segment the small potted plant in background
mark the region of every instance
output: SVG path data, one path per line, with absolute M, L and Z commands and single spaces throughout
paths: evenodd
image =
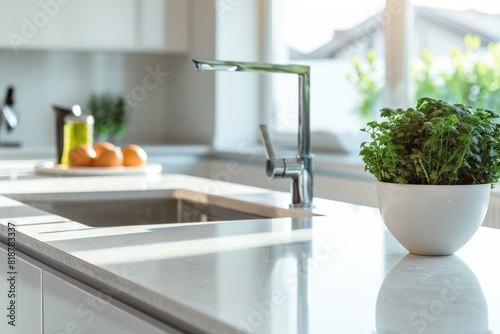
M 422 98 L 417 101 L 416 108 L 402 109 L 385 108 L 381 110 L 382 121 L 369 121 L 363 131 L 369 134 L 371 141 L 362 143 L 360 153 L 365 163 L 365 167 L 377 180 L 377 196 L 381 215 L 388 229 L 401 244 L 412 253 L 423 255 L 449 255 L 461 248 L 473 235 L 482 222 L 488 207 L 491 189 L 500 178 L 500 127 L 495 121 L 498 116 L 495 112 L 483 109 L 472 109 L 460 104 L 451 104 L 442 100 Z
M 124 97 L 120 95 L 104 94 L 92 94 L 88 103 L 88 108 L 94 118 L 94 131 L 95 141 L 109 141 L 116 144 L 122 140 L 125 134 L 125 126 L 129 115 L 129 111 L 126 104 Z

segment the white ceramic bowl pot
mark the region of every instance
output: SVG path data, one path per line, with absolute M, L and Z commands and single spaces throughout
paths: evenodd
M 398 241 L 402 245 L 411 253 L 421 255 L 449 255 L 454 253 L 469 241 L 481 224 L 486 214 L 490 198 L 491 184 L 469 185 L 424 185 L 400 184 L 377 182 L 377 198 L 381 215 L 388 229 Z

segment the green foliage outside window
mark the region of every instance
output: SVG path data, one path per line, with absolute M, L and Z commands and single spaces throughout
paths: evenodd
M 376 54 L 374 50 L 371 49 L 367 52 L 366 59 L 362 59 L 358 57 L 353 58 L 354 72 L 348 76 L 348 80 L 355 85 L 362 98 L 361 101 L 356 110 L 360 118 L 365 121 L 373 119 L 373 113 L 380 99 L 383 87 L 381 80 L 377 77 L 380 71 L 377 65 L 376 58 Z
M 481 37 L 466 35 L 464 39 L 466 49 L 462 50 L 457 47 L 451 47 L 450 55 L 451 70 L 447 71 L 438 69 L 431 53 L 427 49 L 421 52 L 420 59 L 412 64 L 411 71 L 413 83 L 414 96 L 411 102 L 415 103 L 420 97 L 428 97 L 462 104 L 472 107 L 500 111 L 500 43 L 490 43 L 485 53 L 481 48 Z M 378 112 L 378 105 L 380 101 L 384 85 L 382 80 L 376 81 L 377 72 L 375 51 L 371 50 L 367 53 L 366 59 L 357 58 L 353 59 L 354 73 L 347 78 L 355 85 L 361 97 L 361 101 L 356 111 L 364 121 L 373 119 Z

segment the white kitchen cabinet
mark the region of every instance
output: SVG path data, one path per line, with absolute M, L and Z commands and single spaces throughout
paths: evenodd
M 0 0 L 0 48 L 20 50 L 39 50 L 110 51 L 137 51 L 182 52 L 188 49 L 188 4 L 186 0 L 15 0 Z
M 15 281 L 12 288 L 9 281 L 8 252 L 5 244 L 0 243 L 0 270 L 3 274 L 0 283 L 0 302 L 2 309 L 0 328 L 0 333 L 22 334 L 26 333 L 35 334 L 50 333 L 54 334 L 67 333 L 110 333 L 133 334 L 139 333 L 152 334 L 180 334 L 182 333 L 114 299 L 103 291 L 98 291 L 51 268 L 23 254 L 16 250 L 15 265 Z M 6 317 L 10 312 L 7 308 L 11 303 L 12 299 L 15 303 L 15 327 L 9 324 L 10 319 Z M 10 295 L 10 291 L 14 292 L 16 296 Z
M 87 333 L 154 334 L 181 334 L 176 330 L 169 327 L 113 299 L 107 291 L 97 291 L 61 273 L 52 271 L 43 271 L 43 278 L 44 333 Z
M 483 222 L 481 226 L 491 227 L 495 228 L 500 229 L 500 197 L 499 197 L 497 192 L 492 192 L 490 199 L 489 207 Z M 497 187 L 499 187 L 498 184 Z
M 165 51 L 175 53 L 182 53 L 188 50 L 189 31 L 188 22 L 188 1 L 184 0 L 140 0 L 138 20 L 138 48 L 144 50 L 158 51 L 160 52 Z
M 15 1 L 9 0 L 0 0 L 1 45 L 5 48 L 24 49 L 100 49 L 133 48 L 135 41 L 134 35 L 135 21 L 135 0 L 19 0 Z
M 15 274 L 9 274 L 11 271 L 8 265 L 8 255 L 6 246 L 0 243 L 0 270 L 2 273 L 0 283 L 0 299 L 1 311 L 0 333 L 6 333 L 17 334 L 25 333 L 42 334 L 42 270 L 40 264 L 16 251 L 14 270 Z M 15 327 L 8 323 L 14 320 Z M 15 308 L 15 310 L 10 306 L 12 301 Z M 13 312 L 6 308 L 11 308 Z M 11 315 L 15 317 L 8 317 Z

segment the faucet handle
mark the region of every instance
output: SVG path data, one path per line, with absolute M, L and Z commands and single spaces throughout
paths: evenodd
M 260 130 L 261 138 L 263 142 L 265 151 L 266 158 L 269 160 L 273 160 L 276 159 L 276 154 L 271 140 L 267 125 L 263 124 L 260 124 Z
M 272 179 L 278 177 L 284 177 L 286 169 L 286 163 L 284 159 L 278 159 L 275 152 L 274 147 L 271 141 L 267 125 L 261 124 L 260 129 L 261 138 L 264 144 L 264 148 L 267 161 L 266 162 L 266 173 L 268 177 Z

